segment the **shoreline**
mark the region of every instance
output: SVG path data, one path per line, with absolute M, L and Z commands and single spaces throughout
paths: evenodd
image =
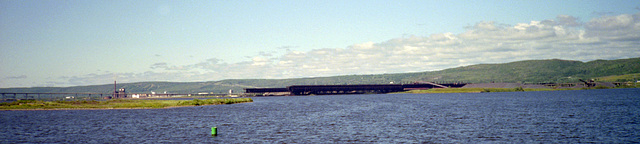
M 0 103 L 0 111 L 23 111 L 55 110 L 108 110 L 131 109 L 164 109 L 186 107 L 202 106 L 215 105 L 232 104 L 253 102 L 252 98 L 231 98 L 227 99 L 209 99 L 201 100 L 197 99 L 189 100 L 120 100 L 98 101 L 47 101 L 27 100 L 23 100 L 7 103 Z
M 391 93 L 389 94 L 428 94 L 449 93 L 484 93 L 505 92 L 523 92 L 544 91 L 556 91 L 577 90 L 583 90 L 604 89 L 622 89 L 620 88 L 603 88 L 599 87 L 587 88 L 564 88 L 560 89 L 546 88 L 523 88 L 517 87 L 519 88 L 451 88 L 439 89 L 417 90 L 412 90 L 403 92 Z
M 206 106 L 217 105 L 225 105 L 223 104 L 207 104 L 209 105 L 187 106 L 174 106 L 159 108 L 146 107 L 134 108 L 63 108 L 45 109 L 0 109 L 0 111 L 45 111 L 52 110 L 50 111 L 61 110 L 121 110 L 140 109 L 169 109 L 173 108 L 192 107 Z M 248 103 L 250 102 L 240 102 L 238 103 L 234 103 L 232 104 Z

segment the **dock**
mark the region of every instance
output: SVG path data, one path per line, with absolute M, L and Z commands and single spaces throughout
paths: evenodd
M 276 95 L 276 94 L 283 95 L 321 95 L 344 94 L 359 94 L 374 93 L 372 94 L 387 93 L 398 92 L 417 89 L 447 88 L 456 88 L 463 87 L 467 83 L 449 83 L 445 84 L 427 83 L 415 83 L 413 84 L 371 84 L 349 85 L 292 85 L 285 88 L 245 88 L 245 93 L 255 93 L 260 94 L 262 92 L 263 96 Z

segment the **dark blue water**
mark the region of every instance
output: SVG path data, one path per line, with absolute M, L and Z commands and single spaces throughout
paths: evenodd
M 610 89 L 608 90 L 594 90 L 539 92 L 485 93 L 467 94 L 409 94 L 363 95 L 307 96 L 285 97 L 255 97 L 253 103 L 162 109 L 106 110 L 14 111 L 0 111 L 0 143 L 170 143 L 174 142 L 187 143 L 366 143 L 420 143 L 424 142 L 445 143 L 503 143 L 640 143 L 640 89 Z M 211 127 L 218 127 L 219 136 L 210 137 Z

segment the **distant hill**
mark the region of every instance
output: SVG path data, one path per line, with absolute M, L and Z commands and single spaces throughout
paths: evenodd
M 499 82 L 534 83 L 542 83 L 553 82 L 557 83 L 568 82 L 579 82 L 579 79 L 590 79 L 605 76 L 631 74 L 636 73 L 640 73 L 640 58 L 634 58 L 630 59 L 610 60 L 599 60 L 587 62 L 561 60 L 557 59 L 549 60 L 535 60 L 521 61 L 502 64 L 481 64 L 455 68 L 432 72 L 428 72 L 413 74 L 408 78 L 402 79 L 405 80 L 417 79 L 425 81 L 462 81 L 476 83 Z
M 387 84 L 391 82 L 398 83 L 412 83 L 418 81 L 443 82 L 456 82 L 479 83 L 499 82 L 518 83 L 552 83 L 579 82 L 579 79 L 585 79 L 602 78 L 607 81 L 629 81 L 633 80 L 631 76 L 640 74 L 640 58 L 629 58 L 631 59 L 607 60 L 598 60 L 587 62 L 563 60 L 558 59 L 544 60 L 531 60 L 521 61 L 499 64 L 482 64 L 453 68 L 437 71 L 433 71 L 413 73 L 384 74 L 366 75 L 351 75 L 327 77 L 282 79 L 235 79 L 205 82 L 145 82 L 118 84 L 118 88 L 126 88 L 128 92 L 137 93 L 149 93 L 152 91 L 159 93 L 198 93 L 202 92 L 213 93 L 227 93 L 230 89 L 236 92 L 243 92 L 243 88 L 266 87 L 283 87 L 291 85 L 314 85 L 337 84 Z M 1 88 L 0 92 L 86 92 L 109 93 L 113 91 L 113 84 L 101 85 L 66 87 L 7 88 Z

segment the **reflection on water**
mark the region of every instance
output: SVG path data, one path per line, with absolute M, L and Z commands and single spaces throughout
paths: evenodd
M 163 109 L 105 110 L 16 111 L 0 111 L 0 143 L 124 143 L 188 142 L 195 143 L 258 143 L 262 142 L 277 143 L 373 143 L 419 143 L 424 142 L 447 143 L 493 142 L 526 143 L 536 142 L 549 143 L 640 143 L 640 89 L 611 89 L 609 90 L 595 90 L 539 92 L 480 93 L 472 94 L 410 94 L 364 95 L 305 96 L 283 97 L 255 97 L 253 103 Z M 218 136 L 210 137 L 210 131 L 213 126 L 218 127 Z

